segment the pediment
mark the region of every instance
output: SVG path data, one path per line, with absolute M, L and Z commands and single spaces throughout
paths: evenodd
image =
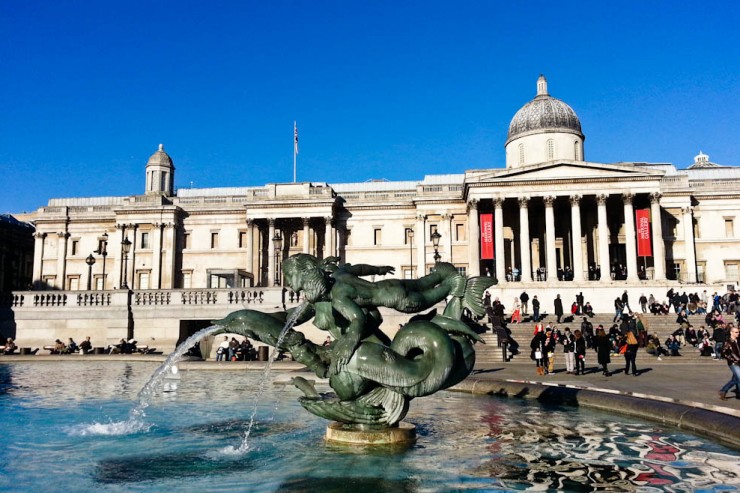
M 540 163 L 522 167 L 500 170 L 475 170 L 466 172 L 466 183 L 476 182 L 547 181 L 572 180 L 602 180 L 606 179 L 617 180 L 643 178 L 652 178 L 659 179 L 663 176 L 663 172 L 658 170 L 648 170 L 629 163 L 608 164 L 574 161 Z

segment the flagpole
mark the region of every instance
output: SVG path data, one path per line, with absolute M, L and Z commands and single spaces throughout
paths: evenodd
M 298 150 L 298 139 L 297 124 L 295 120 L 294 122 L 294 140 L 293 173 L 293 183 L 296 183 L 296 158 Z

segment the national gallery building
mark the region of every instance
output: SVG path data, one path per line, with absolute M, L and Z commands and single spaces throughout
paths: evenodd
M 175 190 L 175 162 L 160 144 L 143 168 L 143 193 L 122 197 L 57 198 L 25 218 L 36 226 L 33 268 L 34 291 L 25 293 L 29 300 L 41 292 L 67 293 L 69 299 L 84 300 L 115 291 L 133 292 L 133 303 L 186 297 L 193 291 L 217 293 L 244 289 L 250 297 L 255 293 L 282 292 L 281 263 L 288 256 L 303 252 L 319 257 L 338 256 L 342 262 L 393 265 L 396 277 L 417 278 L 429 272 L 437 259 L 451 263 L 468 275 L 495 275 L 504 301 L 526 289 L 536 293 L 592 293 L 597 311 L 612 311 L 611 300 L 627 288 L 636 301 L 641 292 L 652 292 L 661 299 L 669 286 L 705 282 L 705 286 L 685 286 L 686 291 L 724 290 L 740 281 L 740 248 L 736 247 L 740 216 L 740 167 L 717 165 L 701 152 L 682 170 L 671 164 L 634 162 L 600 163 L 587 161 L 585 136 L 578 117 L 569 105 L 549 94 L 545 77 L 538 77 L 536 95 L 513 116 L 505 143 L 505 168 L 473 169 L 460 174 L 428 175 L 419 181 L 370 181 L 362 183 L 290 183 L 259 186 Z

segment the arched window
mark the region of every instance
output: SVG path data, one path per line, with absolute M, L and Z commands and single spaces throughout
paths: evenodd
M 575 160 L 579 162 L 582 158 L 581 157 L 581 151 L 580 144 L 577 140 L 574 143 L 574 152 Z
M 520 143 L 518 147 L 519 147 L 519 164 L 522 165 L 523 165 L 525 161 L 524 150 L 524 144 L 522 143 Z
M 554 158 L 554 143 L 553 139 L 548 139 L 546 142 L 546 146 L 547 160 L 553 160 Z

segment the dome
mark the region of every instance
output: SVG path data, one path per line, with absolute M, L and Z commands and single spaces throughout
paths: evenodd
M 581 124 L 575 112 L 569 105 L 558 99 L 550 96 L 547 92 L 547 83 L 545 77 L 540 75 L 537 84 L 537 96 L 531 101 L 526 104 L 514 115 L 508 130 L 507 144 L 514 139 L 523 135 L 548 132 L 561 132 L 572 133 L 584 138 L 581 129 Z
M 159 144 L 159 148 L 149 159 L 146 166 L 157 166 L 174 167 L 173 162 L 169 155 L 165 152 L 163 148 L 163 144 Z

